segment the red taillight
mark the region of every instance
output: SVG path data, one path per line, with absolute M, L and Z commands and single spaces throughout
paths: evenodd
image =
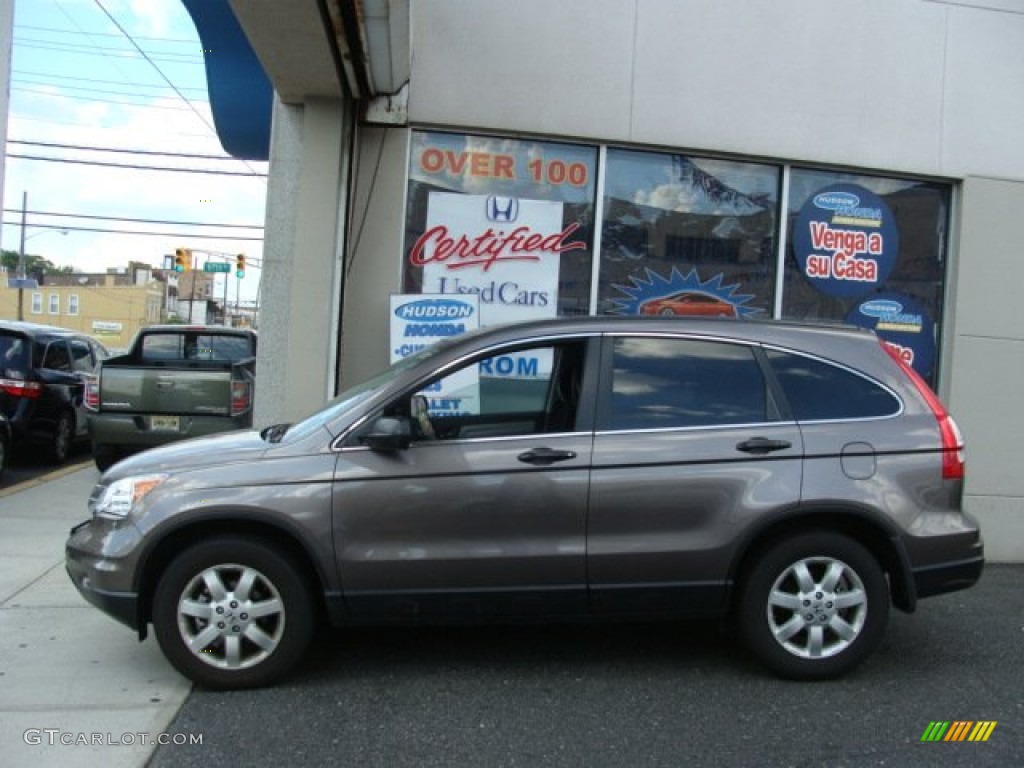
M 100 407 L 100 399 L 99 378 L 95 375 L 85 378 L 85 387 L 83 399 L 83 403 L 86 409 L 93 411 L 99 411 Z
M 38 399 L 44 386 L 39 382 L 35 382 L 6 378 L 0 378 L 0 391 L 8 395 L 16 397 L 22 397 L 30 399 Z
M 231 388 L 231 410 L 230 412 L 232 417 L 246 413 L 251 408 L 252 400 L 252 390 L 250 382 L 243 382 L 237 381 L 232 383 Z
M 964 441 L 956 423 L 936 394 L 914 369 L 904 360 L 898 351 L 881 340 L 881 345 L 912 381 L 934 415 L 938 423 L 942 442 L 942 478 L 947 479 L 965 479 Z

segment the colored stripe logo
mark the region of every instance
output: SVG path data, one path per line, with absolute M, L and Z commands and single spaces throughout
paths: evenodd
M 931 721 L 921 737 L 920 742 L 961 742 L 965 741 L 978 742 L 983 742 L 988 740 L 997 725 L 997 721 Z

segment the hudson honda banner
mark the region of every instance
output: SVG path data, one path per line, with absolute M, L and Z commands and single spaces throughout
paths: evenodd
M 802 208 L 796 220 L 793 240 L 796 258 L 805 277 L 821 292 L 836 297 L 855 298 L 869 294 L 884 284 L 892 270 L 899 252 L 899 236 L 892 212 L 877 195 L 861 186 L 852 184 L 837 184 L 818 190 Z
M 426 227 L 409 252 L 409 266 L 422 268 L 422 289 L 424 293 L 479 297 L 481 326 L 540 318 L 556 317 L 557 313 L 560 257 L 565 252 L 586 248 L 586 244 L 575 236 L 579 225 L 575 223 L 563 224 L 563 206 L 562 202 L 487 195 L 458 194 L 430 191 Z
M 418 294 L 390 296 L 391 321 L 390 326 L 390 358 L 392 363 L 405 358 L 434 343 L 479 328 L 479 299 L 474 294 L 456 297 Z M 421 393 L 426 397 L 431 415 L 453 415 L 479 412 L 479 380 L 477 367 L 470 367 L 433 384 Z

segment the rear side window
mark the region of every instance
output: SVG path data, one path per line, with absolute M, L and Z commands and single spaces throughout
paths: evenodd
M 23 374 L 29 367 L 29 351 L 30 343 L 22 337 L 14 334 L 0 333 L 0 374 L 9 376 L 18 373 Z
M 767 357 L 788 401 L 796 421 L 840 420 L 883 417 L 897 414 L 901 407 L 900 401 L 891 393 L 874 382 L 853 372 L 819 360 L 778 351 L 767 351 Z
M 759 423 L 767 420 L 767 395 L 765 381 L 752 350 L 746 346 L 699 340 L 637 337 L 614 339 L 610 401 L 604 409 L 603 429 L 622 430 L 674 428 Z

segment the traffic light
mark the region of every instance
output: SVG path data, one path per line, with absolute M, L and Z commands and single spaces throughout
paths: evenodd
M 236 277 L 240 278 L 244 278 L 245 268 L 245 261 L 246 259 L 245 254 L 238 254 L 236 257 Z
M 192 254 L 189 249 L 181 248 L 177 248 L 175 252 L 174 270 L 179 273 L 191 270 L 192 266 Z

